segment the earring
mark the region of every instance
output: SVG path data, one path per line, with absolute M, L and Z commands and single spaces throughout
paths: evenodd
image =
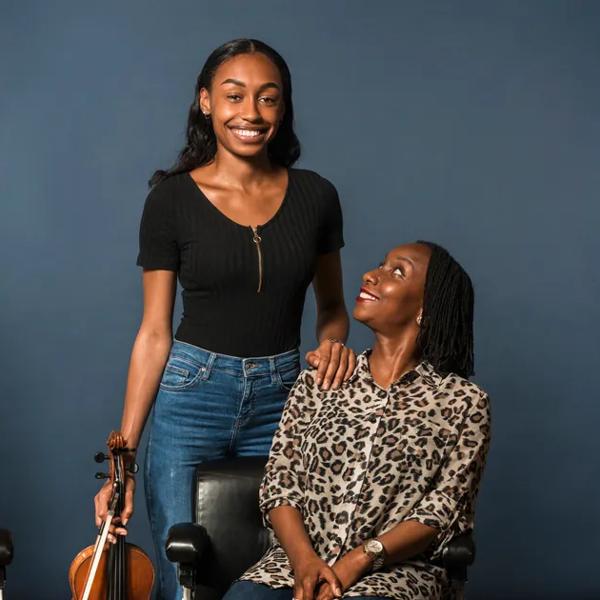
M 422 322 L 422 317 L 423 316 L 419 315 L 416 320 L 417 323 L 420 327 Z

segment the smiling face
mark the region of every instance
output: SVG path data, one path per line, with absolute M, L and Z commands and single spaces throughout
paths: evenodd
M 284 113 L 283 87 L 280 72 L 274 63 L 266 56 L 259 52 L 237 55 L 221 64 L 215 72 L 209 91 L 205 88 L 201 89 L 199 99 L 201 110 L 210 117 L 219 148 L 240 157 L 251 158 L 266 152 L 268 144 L 275 136 Z
M 408 244 L 399 246 L 389 252 L 380 266 L 364 274 L 362 280 L 362 286 L 353 311 L 354 318 L 368 326 L 374 331 L 388 335 L 401 332 L 411 325 L 418 331 L 417 319 L 422 311 L 425 283 L 431 252 L 429 248 L 422 244 Z

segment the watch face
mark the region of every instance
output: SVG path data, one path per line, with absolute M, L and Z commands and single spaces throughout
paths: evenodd
M 368 552 L 377 555 L 382 553 L 384 548 L 383 549 L 383 545 L 379 540 L 373 539 L 367 542 L 366 546 L 365 546 Z

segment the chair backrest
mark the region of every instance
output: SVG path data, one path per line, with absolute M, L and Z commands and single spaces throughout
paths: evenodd
M 258 506 L 258 491 L 267 458 L 268 457 L 244 457 L 206 462 L 197 467 L 194 493 L 195 521 L 205 527 L 211 540 L 211 549 L 201 569 L 202 577 L 200 583 L 219 595 L 223 594 L 232 582 L 261 557 L 269 546 L 270 538 L 268 530 L 263 526 L 262 519 Z

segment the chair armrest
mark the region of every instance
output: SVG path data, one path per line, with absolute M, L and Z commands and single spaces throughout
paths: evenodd
M 179 582 L 183 587 L 193 590 L 198 579 L 198 567 L 202 559 L 208 552 L 210 545 L 210 540 L 205 528 L 195 523 L 179 523 L 170 527 L 165 546 L 165 551 L 169 560 L 178 564 Z
M 180 523 L 172 526 L 169 530 L 165 548 L 167 557 L 170 561 L 184 564 L 197 565 L 209 548 L 210 542 L 206 529 L 200 525 L 192 523 Z
M 7 530 L 3 529 L 0 529 L 0 567 L 8 566 L 11 562 L 13 557 L 13 545 L 11 533 Z
M 169 530 L 165 547 L 167 558 L 172 562 L 179 563 L 179 578 L 181 585 L 187 588 L 192 589 L 195 585 L 197 577 L 197 568 L 200 564 L 202 559 L 207 553 L 210 546 L 210 540 L 206 530 L 203 526 L 192 523 L 180 523 L 172 526 Z
M 6 566 L 10 564 L 13 558 L 13 545 L 11 533 L 8 530 L 0 529 L 0 599 L 2 596 L 2 591 L 5 587 L 6 573 Z
M 475 559 L 475 545 L 470 532 L 468 532 L 452 539 L 443 549 L 441 560 L 448 573 L 451 580 L 458 582 L 467 582 L 467 570 L 468 566 L 472 565 Z

